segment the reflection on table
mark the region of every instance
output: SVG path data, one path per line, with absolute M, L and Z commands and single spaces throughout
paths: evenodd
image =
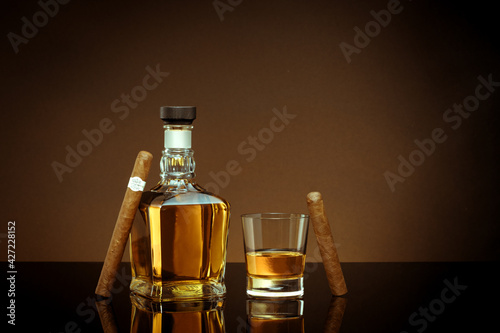
M 223 311 L 224 303 L 224 299 L 178 301 L 174 302 L 155 302 L 131 293 L 130 297 L 132 305 L 130 331 L 132 333 L 166 332 L 173 333 L 225 333 Z M 112 313 L 111 306 L 101 302 L 97 302 L 97 307 L 100 316 L 103 329 L 105 333 L 112 333 L 117 332 L 115 322 Z
M 225 303 L 224 299 L 155 302 L 134 294 L 130 294 L 131 306 L 131 313 L 130 332 L 135 333 L 165 332 L 174 333 L 225 333 L 224 316 L 223 310 Z M 248 298 L 246 302 L 246 310 L 247 320 L 246 325 L 238 327 L 238 333 L 246 332 L 255 333 L 304 333 L 304 300 L 300 298 L 285 298 L 281 299 L 271 298 Z M 339 333 L 346 306 L 347 299 L 340 297 L 332 297 L 329 308 L 323 332 L 328 333 Z M 110 300 L 96 301 L 96 307 L 98 311 L 104 333 L 114 333 L 118 332 L 117 326 Z
M 131 332 L 161 332 L 184 333 L 214 333 L 225 332 L 224 325 L 223 309 L 224 303 L 223 299 L 217 300 L 194 300 L 179 302 L 163 302 L 165 303 L 154 302 L 135 295 L 131 295 L 132 309 L 131 328 Z
M 327 319 L 325 323 L 324 333 L 336 333 L 340 332 L 340 329 L 346 308 L 347 302 L 347 298 L 343 297 L 332 297 L 330 302 Z
M 300 299 L 248 299 L 246 304 L 248 323 L 247 331 L 254 333 L 276 333 L 280 332 L 299 333 L 304 332 L 304 320 L 303 315 L 304 301 Z
M 310 333 L 339 332 L 414 332 L 425 324 L 415 324 L 415 313 L 419 314 L 420 308 L 432 308 L 441 298 L 442 289 L 448 288 L 444 281 L 468 287 L 433 321 L 428 320 L 425 333 L 438 332 L 486 332 L 496 325 L 495 320 L 499 307 L 497 303 L 491 303 L 491 299 L 498 299 L 498 288 L 493 288 L 500 278 L 498 271 L 498 262 L 471 263 L 346 263 L 344 272 L 349 282 L 349 294 L 343 298 L 332 298 L 321 264 L 305 280 L 305 293 L 303 297 L 303 319 L 304 331 Z M 62 332 L 68 327 L 75 327 L 74 331 L 99 333 L 130 332 L 132 323 L 136 332 L 145 326 L 144 332 L 153 332 L 153 311 L 145 311 L 131 303 L 130 292 L 126 286 L 115 289 L 112 299 L 102 300 L 96 307 L 100 309 L 98 317 L 91 302 L 100 297 L 93 294 L 103 263 L 39 263 L 19 262 L 19 271 L 24 272 L 18 276 L 19 284 L 23 289 L 16 293 L 16 312 L 24 313 L 23 320 L 16 322 L 16 328 L 21 332 Z M 226 282 L 228 291 L 222 310 L 207 310 L 195 311 L 198 323 L 195 332 L 212 321 L 219 332 L 242 333 L 250 331 L 246 305 L 249 298 L 245 292 L 246 267 L 244 263 L 229 263 Z M 168 332 L 166 322 L 177 315 L 167 313 L 158 317 L 171 317 L 162 321 L 163 331 Z M 119 272 L 130 275 L 130 263 L 123 263 Z M 72 290 L 47 297 L 47 288 L 55 290 Z M 29 310 L 37 308 L 36 317 L 29 316 Z M 39 274 L 48 270 L 52 274 Z M 133 310 L 136 316 L 131 321 Z

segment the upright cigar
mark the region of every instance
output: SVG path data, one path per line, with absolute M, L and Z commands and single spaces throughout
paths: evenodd
M 150 168 L 153 157 L 151 153 L 142 150 L 138 155 L 128 184 L 111 239 L 95 293 L 106 298 L 111 296 L 111 289 L 114 282 L 116 273 L 123 256 L 127 241 L 132 225 L 142 194 Z
M 339 296 L 347 294 L 347 289 L 334 242 L 329 223 L 324 211 L 324 207 L 322 197 L 319 192 L 310 192 L 307 196 L 307 203 L 311 220 L 324 265 L 331 292 L 334 296 Z

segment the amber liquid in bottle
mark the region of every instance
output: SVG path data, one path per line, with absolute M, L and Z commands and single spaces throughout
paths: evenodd
M 199 192 L 194 196 L 187 193 L 176 194 L 170 197 L 171 193 L 165 194 L 151 191 L 144 194 L 139 208 L 141 217 L 134 222 L 130 240 L 133 280 L 131 286 L 135 287 L 135 291 L 144 296 L 159 300 L 165 300 L 173 298 L 214 296 L 225 293 L 223 282 L 225 266 L 229 211 L 229 205 L 221 199 Z
M 161 163 L 161 180 L 154 188 L 143 194 L 130 236 L 130 251 L 132 272 L 131 291 L 137 294 L 156 301 L 161 301 L 191 298 L 209 298 L 223 296 L 226 292 L 224 281 L 229 220 L 229 203 L 220 197 L 208 192 L 194 182 L 194 165 L 193 152 L 190 148 L 190 137 L 192 126 L 179 126 L 165 125 L 165 136 L 175 143 L 166 142 Z M 175 144 L 185 147 L 169 147 Z

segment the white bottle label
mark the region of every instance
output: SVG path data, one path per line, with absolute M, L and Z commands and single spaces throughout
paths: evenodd
M 191 148 L 191 131 L 185 130 L 166 130 L 165 133 L 165 148 L 182 148 L 187 149 Z
M 128 184 L 128 188 L 129 188 L 133 191 L 143 191 L 145 186 L 146 182 L 144 181 L 139 177 L 131 177 Z

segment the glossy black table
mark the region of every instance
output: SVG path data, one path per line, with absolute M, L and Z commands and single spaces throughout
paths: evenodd
M 498 262 L 470 262 L 464 263 L 342 263 L 349 292 L 339 303 L 330 294 L 322 264 L 308 263 L 306 267 L 303 318 L 304 332 L 333 332 L 332 319 L 337 320 L 336 327 L 340 324 L 340 332 L 433 332 L 498 331 L 497 317 L 500 309 Z M 7 332 L 103 332 L 99 315 L 96 309 L 94 291 L 100 272 L 102 263 L 42 263 L 16 262 L 15 297 L 9 297 L 3 304 L 5 324 L 9 319 L 7 306 L 10 299 L 15 298 L 15 326 L 6 324 Z M 226 275 L 226 284 L 228 291 L 223 310 L 225 332 L 246 332 L 248 327 L 246 308 L 247 297 L 245 293 L 245 266 L 240 263 L 228 263 Z M 123 263 L 119 271 L 120 277 L 115 284 L 113 297 L 109 307 L 118 332 L 130 332 L 131 320 L 131 303 L 128 285 L 130 270 L 128 263 Z M 4 280 L 6 298 L 10 281 Z

